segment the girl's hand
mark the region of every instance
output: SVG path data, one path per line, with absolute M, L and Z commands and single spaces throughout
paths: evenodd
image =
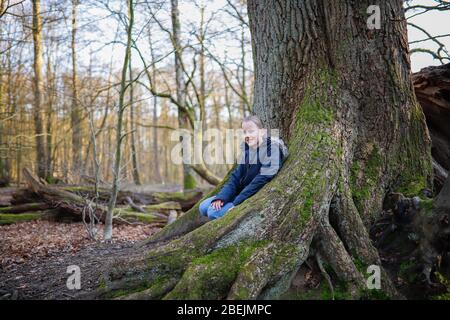
M 218 200 L 213 201 L 211 204 L 213 208 L 217 211 L 221 209 L 223 205 L 224 204 L 222 200 L 218 199 Z

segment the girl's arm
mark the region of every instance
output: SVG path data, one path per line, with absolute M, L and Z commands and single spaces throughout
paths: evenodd
M 236 195 L 238 191 L 240 184 L 240 179 L 242 178 L 243 174 L 244 165 L 242 164 L 238 164 L 236 168 L 232 173 L 229 179 L 216 196 L 216 200 L 221 200 L 225 203 L 227 203 L 231 201 Z
M 277 174 L 282 164 L 283 158 L 282 153 L 279 148 L 273 148 L 272 152 L 270 152 L 270 156 L 267 156 L 267 158 L 261 161 L 262 165 L 259 173 L 237 196 L 233 201 L 233 205 L 236 206 L 241 203 L 248 198 L 256 193 L 268 182 Z M 276 161 L 270 161 L 274 159 Z

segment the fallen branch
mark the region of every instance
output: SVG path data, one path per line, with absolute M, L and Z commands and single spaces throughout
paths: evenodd
M 99 221 L 104 222 L 107 210 L 107 207 L 101 204 L 93 202 L 93 201 L 60 188 L 49 185 L 43 185 L 27 168 L 23 168 L 23 175 L 28 184 L 29 188 L 35 193 L 48 205 L 53 208 L 58 208 L 63 211 L 72 214 L 82 221 L 84 212 L 87 207 L 94 212 Z M 137 223 L 135 222 L 150 224 L 166 224 L 168 220 L 168 216 L 155 212 L 150 212 L 157 206 L 148 206 L 144 209 L 146 213 L 140 212 L 136 212 L 130 208 L 115 208 L 113 212 L 115 223 Z M 180 206 L 173 203 L 167 203 L 163 206 L 172 209 L 175 207 L 180 208 Z

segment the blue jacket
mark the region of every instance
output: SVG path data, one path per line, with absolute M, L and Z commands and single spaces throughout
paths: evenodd
M 237 166 L 231 174 L 229 179 L 216 196 L 216 199 L 220 199 L 225 203 L 232 202 L 235 207 L 248 198 L 256 193 L 277 174 L 288 154 L 288 150 L 281 139 L 270 137 L 266 137 L 264 142 L 256 149 L 250 148 L 247 143 L 242 143 L 241 148 L 242 154 Z

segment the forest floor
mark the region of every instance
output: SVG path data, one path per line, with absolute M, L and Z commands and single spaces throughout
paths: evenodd
M 160 229 L 149 226 L 141 225 L 115 225 L 112 243 L 104 243 L 99 240 L 90 239 L 83 223 L 65 223 L 45 221 L 28 221 L 0 227 L 0 299 L 72 299 L 78 294 L 88 292 L 98 287 L 102 272 L 110 260 L 130 253 L 135 243 L 148 237 Z M 68 290 L 67 285 L 67 280 L 72 273 L 67 273 L 67 268 L 73 265 L 79 266 L 81 273 L 81 290 Z M 102 237 L 103 229 L 100 225 L 97 235 L 98 239 Z
M 103 234 L 103 225 L 98 227 L 96 240 L 90 239 L 85 226 L 82 222 L 63 223 L 54 221 L 36 220 L 0 226 L 0 299 L 74 299 L 99 287 L 101 277 L 107 265 L 114 260 L 123 257 L 127 258 L 139 253 L 134 244 L 149 237 L 160 229 L 149 225 L 115 225 L 112 243 L 104 243 L 100 240 Z M 418 240 L 412 236 L 410 225 L 397 225 L 394 232 L 385 233 L 393 228 L 393 215 L 387 213 L 380 218 L 379 226 L 371 229 L 372 240 L 378 249 L 383 264 L 397 288 L 408 299 L 429 299 L 446 292 L 442 286 L 427 286 L 419 265 L 412 254 L 418 246 Z M 331 299 L 332 295 L 314 260 L 311 257 L 294 278 L 291 288 L 281 299 Z M 67 281 L 72 273 L 68 273 L 68 266 L 79 266 L 81 273 L 81 290 L 71 290 L 67 289 Z M 335 299 L 347 299 L 345 288 L 341 288 L 338 280 L 334 279 Z M 0 205 L 8 203 L 14 188 L 2 188 L 0 194 Z
M 0 227 L 0 299 L 76 299 L 78 295 L 87 293 L 99 287 L 101 276 L 106 267 L 112 260 L 130 256 L 135 250 L 134 244 L 148 237 L 160 229 L 143 225 L 119 225 L 114 228 L 113 243 L 104 243 L 99 240 L 93 240 L 89 238 L 83 223 L 65 223 L 45 221 L 22 222 Z M 390 241 L 392 245 L 388 250 L 380 250 L 382 260 L 398 289 L 409 299 L 425 299 L 442 291 L 427 290 L 423 280 L 413 279 L 418 273 L 411 270 L 412 263 L 398 262 L 405 259 L 397 259 L 402 250 L 394 247 L 404 239 L 396 239 Z M 297 275 L 289 292 L 280 299 L 319 300 L 332 298 L 328 287 L 311 258 L 308 264 L 302 267 Z M 79 266 L 81 273 L 81 290 L 68 290 L 67 281 L 71 274 L 67 272 L 67 268 L 73 265 Z M 346 299 L 345 293 L 335 286 L 335 299 Z M 101 238 L 103 230 L 101 225 L 98 230 L 98 237 Z

